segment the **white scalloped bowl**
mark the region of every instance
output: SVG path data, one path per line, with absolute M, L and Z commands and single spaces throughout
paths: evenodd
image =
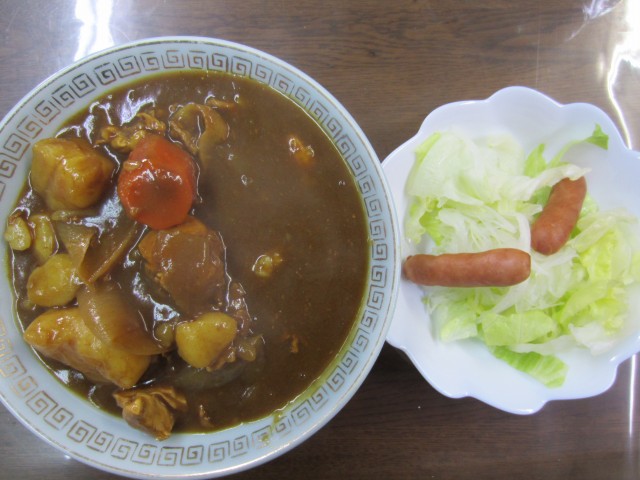
M 363 132 L 342 105 L 318 83 L 294 67 L 272 56 L 249 47 L 222 40 L 192 37 L 150 39 L 116 47 L 85 58 L 45 80 L 8 113 L 0 125 L 0 223 L 4 225 L 24 184 L 30 164 L 32 143 L 55 134 L 66 119 L 115 87 L 164 71 L 209 69 L 251 78 L 268 85 L 290 98 L 308 112 L 326 132 L 341 153 L 361 193 L 370 238 L 370 254 L 367 283 L 361 307 L 345 344 L 318 380 L 284 409 L 262 419 L 222 431 L 206 434 L 175 434 L 163 443 L 131 428 L 121 419 L 103 412 L 69 391 L 51 375 L 22 339 L 22 332 L 15 317 L 12 288 L 7 277 L 7 245 L 2 241 L 0 293 L 0 400 L 29 429 L 67 455 L 102 470 L 134 478 L 212 478 L 244 470 L 268 461 L 300 444 L 334 417 L 354 394 L 373 365 L 384 343 L 394 307 L 400 272 L 396 218 L 380 162 Z
M 382 163 L 391 188 L 401 225 L 408 205 L 404 187 L 410 169 L 414 161 L 414 149 L 434 132 L 454 128 L 461 130 L 475 137 L 501 132 L 511 133 L 528 152 L 541 143 L 545 143 L 548 159 L 569 141 L 588 137 L 597 123 L 609 136 L 608 151 L 597 149 L 584 150 L 581 157 L 571 160 L 591 169 L 587 177 L 590 193 L 603 209 L 623 206 L 635 216 L 640 217 L 640 190 L 637 183 L 640 176 L 640 154 L 627 148 L 613 122 L 604 112 L 592 105 L 581 103 L 561 105 L 541 93 L 525 87 L 510 87 L 499 91 L 486 100 L 456 102 L 438 108 L 426 117 L 417 134 L 390 154 Z M 387 337 L 389 344 L 404 351 L 427 381 L 442 394 L 452 398 L 473 397 L 501 410 L 518 414 L 530 414 L 538 411 L 550 400 L 587 398 L 605 392 L 614 383 L 618 365 L 640 351 L 640 292 L 635 289 L 630 296 L 630 319 L 636 330 L 613 350 L 600 356 L 593 356 L 585 350 L 577 348 L 559 355 L 569 366 L 567 379 L 560 388 L 548 388 L 492 356 L 481 342 L 472 340 L 445 343 L 438 340 L 421 299 L 424 293 L 420 287 L 402 278 L 394 318 Z M 400 247 L 403 257 L 415 253 L 401 235 Z

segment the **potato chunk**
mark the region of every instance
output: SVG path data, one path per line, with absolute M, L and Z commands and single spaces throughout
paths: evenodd
M 27 222 L 23 217 L 21 212 L 13 212 L 8 219 L 7 226 L 4 235 L 5 240 L 7 241 L 11 249 L 17 251 L 23 251 L 29 249 L 32 244 L 32 239 L 30 229 Z
M 256 275 L 263 278 L 267 278 L 272 276 L 275 269 L 281 265 L 283 261 L 283 257 L 280 253 L 276 251 L 271 251 L 273 252 L 268 252 L 259 256 L 254 263 L 252 270 Z
M 52 256 L 42 265 L 34 269 L 29 276 L 27 283 L 27 293 L 29 301 L 33 304 L 46 307 L 63 306 L 72 301 L 75 297 L 80 285 L 73 262 L 68 254 L 59 253 Z
M 97 202 L 104 192 L 108 185 L 115 166 L 114 162 L 94 150 L 89 143 L 80 139 L 71 140 L 58 138 L 49 138 L 37 142 L 33 147 L 33 160 L 30 178 L 33 189 L 44 198 L 48 207 L 53 210 L 78 210 L 86 208 Z
M 54 228 L 48 215 L 42 214 L 36 214 L 29 217 L 29 224 L 33 232 L 32 251 L 34 256 L 39 264 L 44 264 L 56 250 L 58 246 Z
M 235 338 L 237 330 L 237 321 L 232 317 L 220 312 L 210 312 L 202 315 L 193 321 L 181 323 L 177 327 L 175 337 L 179 356 L 192 366 L 198 368 L 204 368 L 210 366 L 230 345 Z
M 39 316 L 26 328 L 24 335 L 25 341 L 43 355 L 58 361 L 81 372 L 93 381 L 111 382 L 122 388 L 129 388 L 136 384 L 149 366 L 151 357 L 133 354 L 114 349 L 96 337 L 87 327 L 79 309 L 74 307 L 70 308 L 50 310 Z

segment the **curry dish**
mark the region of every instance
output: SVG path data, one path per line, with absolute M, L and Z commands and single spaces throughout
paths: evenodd
M 259 418 L 288 405 L 319 376 L 341 348 L 360 309 L 364 293 L 369 250 L 363 204 L 344 160 L 320 126 L 291 100 L 268 87 L 248 79 L 213 72 L 182 72 L 152 77 L 111 92 L 68 121 L 56 136 L 35 143 L 29 180 L 6 227 L 18 315 L 25 329 L 24 338 L 62 382 L 101 409 L 123 416 L 129 424 L 163 440 L 173 432 L 213 431 Z

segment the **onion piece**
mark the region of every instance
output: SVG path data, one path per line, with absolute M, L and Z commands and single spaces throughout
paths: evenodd
M 83 315 L 87 327 L 101 340 L 119 350 L 140 355 L 153 355 L 165 352 L 167 348 L 159 344 L 153 337 L 152 333 L 147 330 L 145 322 L 139 312 L 131 307 L 122 295 L 121 287 L 116 282 L 102 282 L 89 286 L 85 286 L 79 291 L 77 296 L 79 308 Z
M 81 224 L 76 224 L 57 221 L 54 224 L 54 228 L 59 239 L 67 251 L 74 266 L 78 271 L 92 242 L 97 232 L 96 228 Z
M 101 235 L 91 245 L 87 250 L 83 260 L 78 269 L 79 278 L 85 283 L 90 284 L 94 283 L 111 270 L 111 269 L 126 253 L 134 243 L 137 238 L 144 227 L 140 224 L 130 219 L 123 213 L 119 218 L 114 228 L 106 234 Z
M 74 223 L 62 221 L 54 222 L 55 232 L 69 254 L 81 281 L 86 284 L 94 283 L 111 270 L 114 265 L 120 261 L 137 239 L 144 227 L 129 218 L 121 211 L 114 219 L 114 225 L 107 233 L 99 234 L 100 229 L 96 226 L 84 223 Z

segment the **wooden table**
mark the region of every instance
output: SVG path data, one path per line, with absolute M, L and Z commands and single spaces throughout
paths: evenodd
M 539 89 L 562 103 L 585 101 L 601 107 L 615 120 L 631 148 L 640 149 L 640 2 L 587 0 L 515 2 L 507 0 L 468 1 L 395 0 L 391 1 L 307 0 L 251 1 L 1 0 L 0 5 L 0 115 L 4 115 L 22 97 L 47 76 L 94 50 L 136 39 L 165 35 L 192 35 L 216 37 L 247 44 L 284 59 L 316 79 L 343 103 L 366 133 L 381 160 L 416 131 L 423 118 L 438 105 L 458 100 L 484 98 L 506 85 L 524 85 Z M 364 384 L 349 404 L 329 424 L 295 450 L 235 478 L 271 478 L 344 479 L 348 478 L 495 479 L 640 479 L 640 378 L 636 356 L 622 365 L 612 389 L 599 396 L 585 400 L 553 402 L 533 416 L 517 416 L 502 412 L 473 399 L 448 399 L 434 390 L 399 352 L 387 345 Z M 0 479 L 106 479 L 115 477 L 69 459 L 34 436 L 0 406 Z

